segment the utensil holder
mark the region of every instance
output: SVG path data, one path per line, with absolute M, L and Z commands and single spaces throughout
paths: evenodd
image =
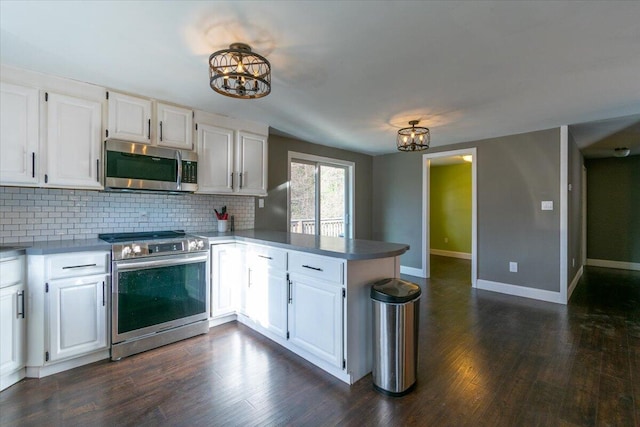
M 228 220 L 218 220 L 217 224 L 218 230 L 218 232 L 227 232 L 228 230 Z

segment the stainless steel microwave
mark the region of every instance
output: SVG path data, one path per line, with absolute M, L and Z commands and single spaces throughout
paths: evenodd
M 107 190 L 142 190 L 180 192 L 193 192 L 197 190 L 197 154 L 191 151 L 167 148 L 116 140 L 107 140 L 104 147 L 105 173 L 104 185 Z

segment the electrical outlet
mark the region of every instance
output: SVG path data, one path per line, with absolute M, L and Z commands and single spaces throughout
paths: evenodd
M 258 201 L 258 208 L 264 208 L 264 200 L 263 198 L 259 198 Z
M 509 262 L 509 271 L 512 272 L 518 272 L 518 263 L 516 262 Z
M 553 211 L 553 201 L 542 201 L 541 204 L 541 210 L 544 210 Z

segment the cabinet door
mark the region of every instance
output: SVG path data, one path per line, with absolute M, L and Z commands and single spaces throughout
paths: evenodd
M 47 157 L 45 175 L 45 184 L 52 186 L 97 189 L 101 189 L 100 174 L 101 133 L 102 125 L 102 103 L 58 94 L 49 93 L 47 104 Z
M 249 268 L 249 281 L 247 297 L 247 310 L 246 314 L 254 321 L 266 329 L 281 337 L 285 337 L 287 330 L 287 289 L 286 272 L 270 268 Z
M 152 104 L 150 100 L 130 96 L 110 91 L 109 95 L 108 136 L 115 139 L 121 139 L 132 142 L 151 143 L 151 126 Z
M 108 275 L 94 276 L 59 280 L 49 282 L 49 346 L 50 360 L 53 361 L 76 356 L 107 348 L 107 311 L 107 295 Z
M 341 286 L 315 280 L 300 275 L 290 274 L 291 286 L 289 308 L 289 342 L 338 367 L 342 366 L 343 356 L 343 299 Z
M 213 317 L 230 314 L 234 313 L 238 304 L 240 286 L 241 286 L 241 260 L 239 251 L 234 243 L 228 244 L 217 244 L 211 246 L 211 279 L 212 283 L 211 302 L 211 316 Z
M 268 148 L 266 136 L 240 131 L 238 134 L 238 161 L 237 168 L 238 176 L 237 191 L 238 193 L 254 195 L 266 195 L 267 191 L 267 166 Z
M 26 324 L 24 315 L 25 311 L 25 302 L 24 285 L 20 284 L 4 288 L 0 288 L 0 376 L 11 373 L 25 366 L 25 332 Z
M 187 109 L 161 103 L 157 103 L 157 145 L 189 150 L 193 149 L 192 133 L 193 121 L 193 114 L 192 110 Z
M 17 184 L 31 186 L 37 185 L 38 175 L 36 164 L 38 153 L 39 123 L 39 97 L 38 90 L 2 82 L 0 86 L 0 185 Z
M 234 130 L 203 124 L 199 124 L 197 134 L 198 170 L 198 193 L 229 193 L 233 192 L 234 137 Z

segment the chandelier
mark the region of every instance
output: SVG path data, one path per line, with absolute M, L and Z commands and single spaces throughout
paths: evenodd
M 226 49 L 214 52 L 209 58 L 209 67 L 210 85 L 213 90 L 223 95 L 235 98 L 246 99 L 262 98 L 271 92 L 271 69 L 269 61 L 264 57 L 251 51 L 251 47 L 244 43 L 233 43 Z
M 397 139 L 397 147 L 399 151 L 421 151 L 429 148 L 430 138 L 430 132 L 428 128 L 424 127 L 416 127 L 420 120 L 413 120 L 408 122 L 411 127 L 401 128 L 403 129 L 398 130 Z

